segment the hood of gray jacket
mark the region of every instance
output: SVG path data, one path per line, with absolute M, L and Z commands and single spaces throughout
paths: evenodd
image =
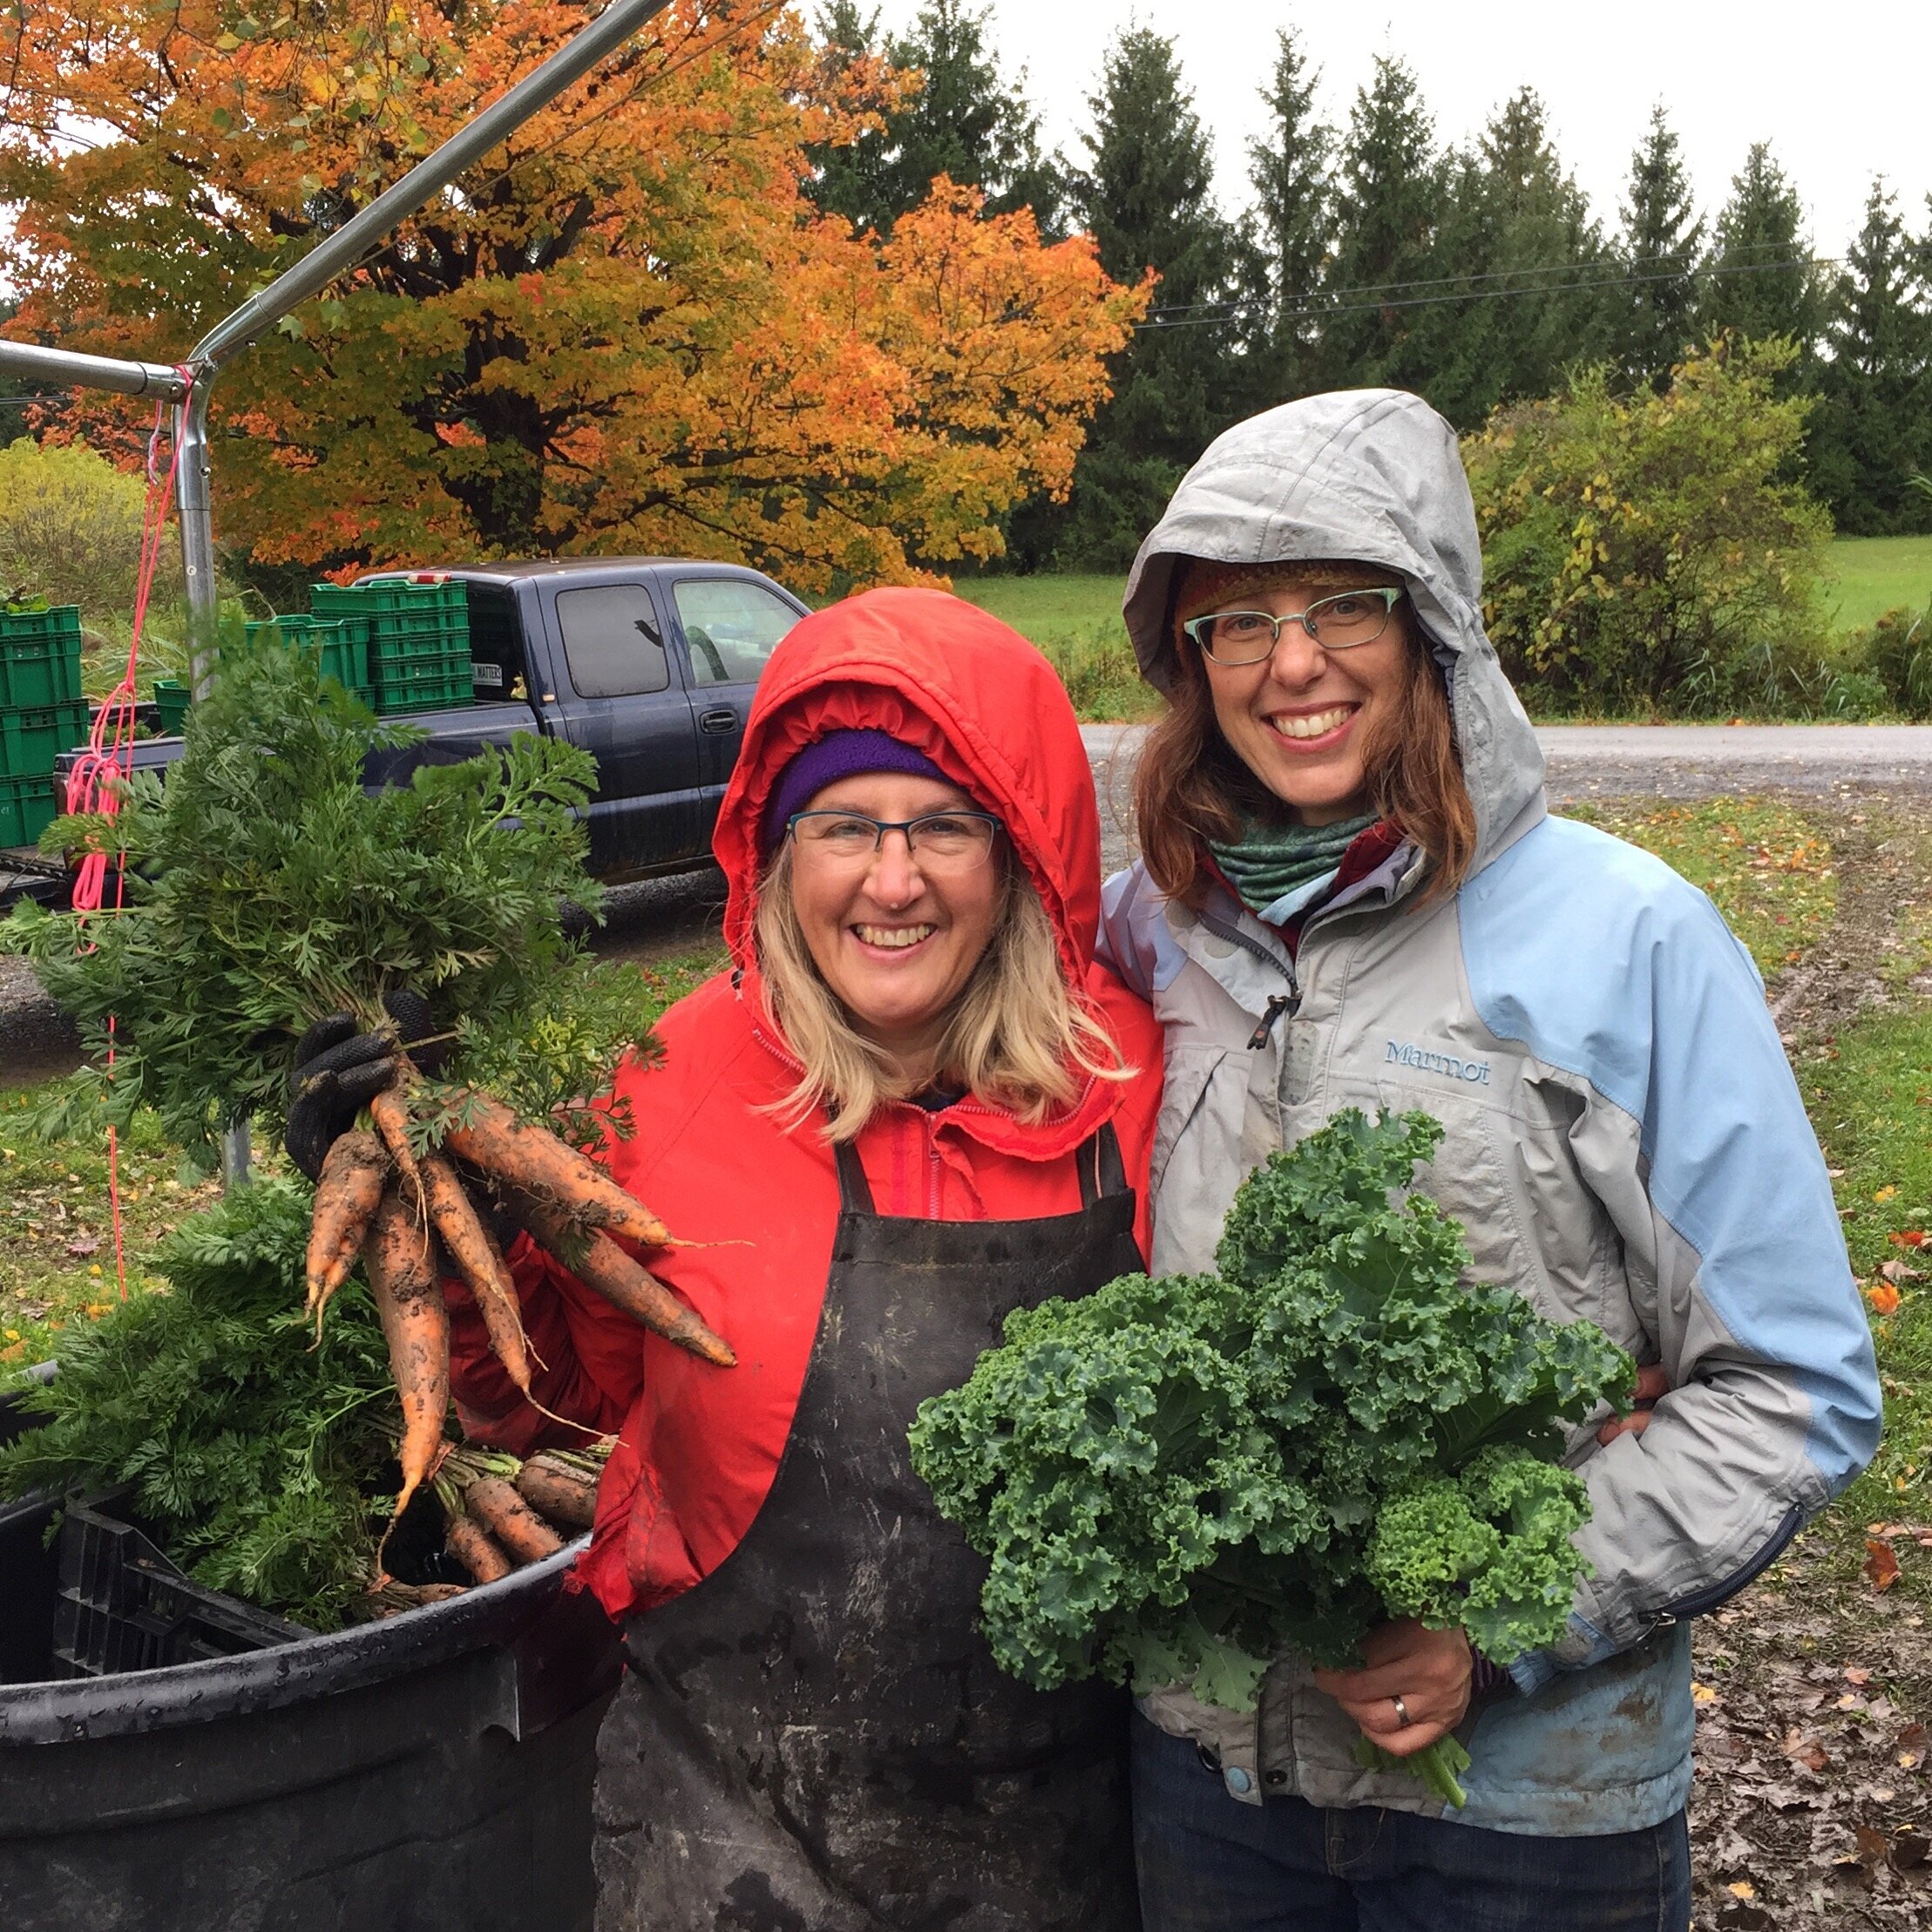
M 1478 866 L 1488 860 L 1530 805 L 1540 806 L 1545 763 L 1531 727 L 1481 625 L 1481 557 L 1472 500 L 1454 430 L 1418 396 L 1392 390 L 1361 390 L 1305 397 L 1237 424 L 1215 440 L 1189 471 L 1135 559 L 1125 591 L 1124 615 L 1142 673 L 1161 690 L 1170 691 L 1178 674 L 1172 601 L 1177 565 L 1190 558 L 1237 565 L 1294 560 L 1357 560 L 1386 566 L 1400 575 L 1450 688 L 1453 724 L 1478 824 Z

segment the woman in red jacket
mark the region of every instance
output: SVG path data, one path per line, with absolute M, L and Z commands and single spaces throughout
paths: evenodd
M 802 620 L 769 663 L 714 840 L 730 886 L 725 927 L 734 964 L 663 1015 L 661 1061 L 620 1074 L 636 1133 L 609 1150 L 611 1170 L 695 1245 L 651 1255 L 651 1264 L 738 1352 L 722 1372 L 637 1329 L 525 1241 L 512 1256 L 546 1407 L 617 1435 L 583 1575 L 625 1633 L 630 1668 L 601 1735 L 597 1854 L 603 1928 L 1112 1932 L 1137 1924 L 1120 1759 L 1125 1716 L 1117 1694 L 1088 1684 L 1041 1695 L 1001 1675 L 974 1628 L 982 1569 L 910 1470 L 905 1433 L 920 1400 L 960 1382 L 1013 1308 L 1086 1291 L 1142 1264 L 1144 1181 L 1162 1055 L 1148 1010 L 1093 964 L 1100 861 L 1094 788 L 1073 712 L 1052 670 L 1025 640 L 967 604 L 931 591 L 878 590 Z M 516 1397 L 473 1319 L 458 1310 L 454 1382 L 470 1433 L 519 1449 L 568 1437 Z

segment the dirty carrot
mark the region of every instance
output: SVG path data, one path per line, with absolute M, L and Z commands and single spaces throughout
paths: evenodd
M 581 1472 L 540 1454 L 525 1461 L 516 1480 L 516 1489 L 536 1511 L 550 1522 L 577 1529 L 588 1529 L 594 1525 L 598 1483 Z
M 453 1153 L 505 1181 L 551 1200 L 580 1229 L 611 1232 L 646 1246 L 668 1246 L 672 1240 L 666 1224 L 588 1157 L 544 1128 L 526 1124 L 499 1102 L 473 1089 L 464 1095 L 461 1109 L 468 1122 L 451 1128 L 445 1142 Z
M 480 1583 L 491 1583 L 510 1575 L 515 1566 L 478 1522 L 467 1515 L 459 1514 L 451 1516 L 445 1530 L 444 1548 L 447 1552 Z
M 563 1549 L 563 1539 L 541 1518 L 512 1484 L 498 1477 L 483 1477 L 470 1484 L 464 1492 L 464 1510 L 480 1523 L 498 1546 L 519 1563 L 535 1563 Z
M 394 1086 L 376 1095 L 369 1106 L 371 1120 L 410 1190 L 409 1197 L 420 1208 L 424 1198 L 424 1181 L 409 1138 L 410 1115 L 401 1090 Z
M 369 1132 L 355 1131 L 341 1135 L 329 1148 L 316 1187 L 306 1259 L 307 1310 L 315 1317 L 319 1340 L 324 1307 L 353 1265 L 378 1205 L 392 1163 L 381 1141 Z
M 571 1222 L 564 1210 L 519 1186 L 505 1190 L 505 1204 L 535 1238 L 583 1283 L 650 1329 L 717 1366 L 732 1366 L 737 1359 L 731 1347 L 648 1271 L 601 1233 L 585 1234 Z
M 403 1481 L 393 1512 L 397 1517 L 432 1468 L 441 1443 L 449 1400 L 449 1323 L 439 1282 L 416 1221 L 393 1180 L 385 1188 L 363 1248 L 364 1264 L 390 1351 L 391 1370 L 400 1398 L 403 1427 L 398 1450 Z
M 514 1284 L 500 1252 L 452 1168 L 441 1155 L 431 1155 L 419 1162 L 429 1214 L 454 1264 L 477 1299 L 493 1350 L 519 1390 L 526 1395 L 530 1393 L 530 1356 Z

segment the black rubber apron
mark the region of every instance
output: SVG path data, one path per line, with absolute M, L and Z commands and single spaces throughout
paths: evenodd
M 1132 1236 L 1134 1203 L 1110 1127 L 1081 1147 L 1081 1210 L 1034 1220 L 961 1223 L 878 1216 L 856 1154 L 838 1149 L 842 1204 L 818 1332 L 778 1474 L 742 1542 L 704 1583 L 628 1624 L 629 1672 L 600 1741 L 598 1854 L 600 1932 L 1132 1932 L 1137 1926 L 1124 1763 L 1126 1694 L 1091 1682 L 1041 1694 L 1001 1672 L 974 1626 L 986 1565 L 935 1508 L 911 1465 L 905 1435 L 922 1400 L 963 1383 L 1010 1312 L 1056 1295 L 1075 1297 L 1143 1265 Z

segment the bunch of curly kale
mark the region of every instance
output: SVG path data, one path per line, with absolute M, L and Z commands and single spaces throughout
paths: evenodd
M 912 1434 L 912 1461 L 944 1512 L 992 1563 L 982 1596 L 983 1629 L 1001 1666 L 1041 1689 L 1099 1671 L 1147 1690 L 1191 1679 L 1197 1694 L 1233 1709 L 1251 1709 L 1268 1659 L 1285 1644 L 1327 1666 L 1354 1664 L 1364 1635 L 1392 1617 L 1464 1629 L 1475 1650 L 1502 1664 L 1562 1636 L 1583 1562 L 1570 1539 L 1589 1515 L 1582 1481 L 1558 1462 L 1565 1428 L 1630 1389 L 1634 1365 L 1594 1326 L 1548 1323 L 1515 1291 L 1461 1279 L 1470 1263 L 1459 1225 L 1408 1185 L 1443 1132 L 1426 1114 L 1368 1120 L 1350 1109 L 1248 1177 L 1226 1218 L 1214 1276 L 1119 1278 L 1088 1298 L 1016 1312 L 964 1386 L 924 1404 Z M 1447 1738 L 1410 1767 L 1453 1802 L 1466 1753 Z

